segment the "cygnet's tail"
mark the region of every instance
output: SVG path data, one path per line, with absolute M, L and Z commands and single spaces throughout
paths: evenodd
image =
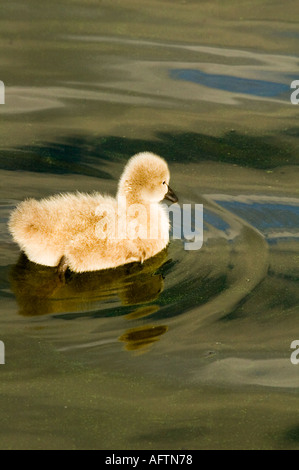
M 50 215 L 49 209 L 43 206 L 37 201 L 33 199 L 28 199 L 18 205 L 11 215 L 9 222 L 9 229 L 13 237 L 14 241 L 18 243 L 20 247 L 25 253 L 30 260 L 36 263 L 48 266 L 57 266 L 61 257 L 63 254 L 59 248 L 57 240 L 53 240 L 53 228 L 49 225 Z
M 39 217 L 37 203 L 34 199 L 28 199 L 18 205 L 16 209 L 12 213 L 8 225 L 11 233 L 15 242 L 19 244 L 21 248 L 25 250 L 27 244 L 35 238 L 39 230 L 39 228 L 37 224 L 40 218 Z

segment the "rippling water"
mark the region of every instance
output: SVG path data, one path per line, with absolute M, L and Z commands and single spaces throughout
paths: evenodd
M 192 449 L 226 448 L 297 448 L 299 443 L 298 368 L 290 362 L 291 342 L 298 338 L 299 216 L 297 107 L 290 104 L 290 82 L 299 78 L 297 24 L 294 20 L 294 7 L 262 5 L 256 2 L 242 10 L 230 1 L 220 6 L 218 2 L 174 2 L 147 0 L 143 7 L 131 0 L 125 6 L 72 1 L 57 2 L 41 11 L 38 3 L 33 1 L 6 3 L 0 29 L 2 75 L 6 88 L 6 103 L 0 107 L 2 138 L 0 145 L 0 293 L 1 299 L 0 338 L 6 345 L 6 364 L 1 367 L 1 448 Z M 71 273 L 62 287 L 52 269 L 30 263 L 13 243 L 7 230 L 7 219 L 17 203 L 27 197 L 41 198 L 60 191 L 99 191 L 115 194 L 119 175 L 128 157 L 141 150 L 154 151 L 169 160 L 172 186 L 182 203 L 204 204 L 204 244 L 199 251 L 185 251 L 183 240 L 172 240 L 168 249 L 142 265 L 134 264 L 114 270 L 76 275 Z

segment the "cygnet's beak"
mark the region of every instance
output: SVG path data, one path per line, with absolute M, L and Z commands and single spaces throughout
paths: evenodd
M 165 196 L 164 198 L 174 203 L 178 202 L 178 198 L 177 197 L 170 187 L 168 185 L 168 191 Z

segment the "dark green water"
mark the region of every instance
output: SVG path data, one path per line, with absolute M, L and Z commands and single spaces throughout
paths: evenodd
M 291 80 L 299 79 L 298 50 L 298 7 L 292 2 L 204 2 L 155 0 L 116 2 L 88 0 L 45 3 L 2 1 L 0 25 L 0 79 L 6 84 L 5 105 L 0 105 L 0 227 L 0 338 L 6 345 L 6 365 L 0 365 L 0 449 L 297 449 L 299 445 L 299 366 L 291 364 L 291 342 L 299 338 L 299 269 L 298 120 L 299 106 L 290 104 Z M 59 284 L 53 270 L 30 263 L 20 255 L 7 230 L 7 219 L 16 204 L 27 197 L 41 198 L 62 191 L 100 191 L 114 195 L 123 166 L 132 154 L 146 150 L 156 152 L 168 160 L 171 173 L 171 185 L 183 203 L 201 203 L 204 207 L 204 245 L 199 251 L 185 251 L 183 241 L 173 240 L 166 251 L 141 266 L 134 265 L 111 271 L 79 275 L 69 274 L 65 287 Z

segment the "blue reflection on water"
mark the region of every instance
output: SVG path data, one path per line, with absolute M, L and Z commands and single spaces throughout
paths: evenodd
M 248 203 L 237 201 L 225 201 L 221 200 L 216 202 L 223 207 L 241 217 L 255 227 L 261 230 L 278 229 L 290 229 L 299 228 L 299 206 L 274 203 L 266 203 L 254 202 Z
M 204 218 L 204 222 L 205 222 L 213 226 L 213 227 L 222 231 L 228 231 L 230 227 L 228 223 L 224 221 L 221 217 L 214 213 L 210 211 L 204 207 L 204 212 L 203 214 Z
M 248 94 L 263 97 L 275 97 L 290 91 L 290 86 L 282 83 L 273 82 L 261 80 L 249 79 L 225 75 L 210 74 L 194 69 L 174 69 L 170 71 L 170 78 L 177 80 L 182 80 L 200 84 L 208 87 L 236 93 Z

